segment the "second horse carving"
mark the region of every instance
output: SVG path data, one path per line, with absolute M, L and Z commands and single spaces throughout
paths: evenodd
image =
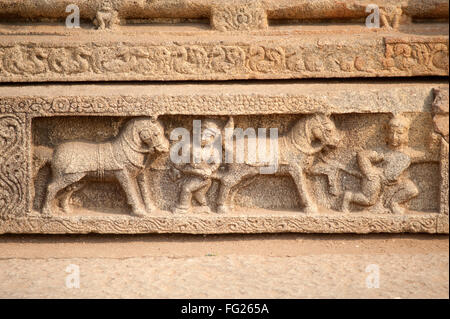
M 327 115 L 321 114 L 305 115 L 294 124 L 293 128 L 284 136 L 280 137 L 278 143 L 278 162 L 279 166 L 274 175 L 288 175 L 292 177 L 296 185 L 299 196 L 303 203 L 305 213 L 313 213 L 317 212 L 317 208 L 307 188 L 305 173 L 311 166 L 315 156 L 327 148 L 333 148 L 337 147 L 341 140 L 341 134 L 336 128 L 334 123 Z M 226 172 L 222 173 L 217 177 L 221 183 L 217 202 L 218 206 L 218 213 L 225 213 L 230 210 L 233 202 L 233 198 L 237 191 L 260 174 L 260 169 L 259 165 L 233 163 L 228 165 Z

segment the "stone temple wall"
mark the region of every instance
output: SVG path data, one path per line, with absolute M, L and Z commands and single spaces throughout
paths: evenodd
M 44 2 L 0 0 L 0 233 L 70 233 L 180 233 L 203 234 L 236 233 L 448 233 L 449 53 L 448 0 L 106 0 L 49 0 Z

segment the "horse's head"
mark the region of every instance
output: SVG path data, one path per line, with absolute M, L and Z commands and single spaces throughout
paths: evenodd
M 140 131 L 140 137 L 144 143 L 146 143 L 149 147 L 154 149 L 156 151 L 161 153 L 165 153 L 169 152 L 170 145 L 168 140 L 165 136 L 164 132 L 164 128 L 160 121 L 155 118 L 150 118 L 148 126 Z
M 134 123 L 134 135 L 136 140 L 147 147 L 151 153 L 153 151 L 164 153 L 169 152 L 169 142 L 164 133 L 164 128 L 160 121 L 153 117 L 143 117 L 137 119 Z
M 312 118 L 310 126 L 311 131 L 312 135 L 315 140 L 320 142 L 324 146 L 334 148 L 338 146 L 342 139 L 340 132 L 336 128 L 335 123 L 331 120 L 329 116 L 322 114 L 315 114 Z
M 291 141 L 295 146 L 298 149 L 304 153 L 312 155 L 321 151 L 325 148 L 336 148 L 342 139 L 340 132 L 336 128 L 334 122 L 326 115 L 318 113 L 320 114 L 309 115 L 304 117 L 295 124 L 291 132 Z

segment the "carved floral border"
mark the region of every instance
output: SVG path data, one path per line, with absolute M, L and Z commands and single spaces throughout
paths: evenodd
M 267 42 L 215 44 L 207 43 L 190 44 L 174 43 L 165 45 L 135 44 L 124 43 L 107 45 L 88 43 L 78 45 L 66 44 L 52 45 L 48 44 L 24 43 L 4 44 L 0 45 L 0 82 L 58 81 L 141 80 L 216 80 L 256 78 L 267 79 L 329 77 L 357 77 L 435 75 L 448 75 L 448 37 L 430 37 L 417 39 L 389 38 L 369 39 L 355 43 L 336 40 L 332 43 L 318 39 L 315 43 L 302 43 L 301 37 L 294 37 L 290 46 L 277 41 Z

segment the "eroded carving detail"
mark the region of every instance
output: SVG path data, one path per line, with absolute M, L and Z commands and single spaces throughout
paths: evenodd
M 243 0 L 230 4 L 225 4 L 220 1 L 213 6 L 212 11 L 211 23 L 214 29 L 221 31 L 230 31 L 234 30 L 239 31 L 245 31 L 259 29 L 265 29 L 268 27 L 267 16 L 266 12 L 259 1 L 241 1 Z
M 114 7 L 113 1 L 107 0 L 100 3 L 99 8 L 96 13 L 96 16 L 93 22 L 96 27 L 100 30 L 110 30 L 116 27 L 120 22 L 118 15 L 118 11 Z
M 386 54 L 383 63 L 386 69 L 393 70 L 405 71 L 407 70 L 421 72 L 426 72 L 430 70 L 444 70 L 448 72 L 449 68 L 448 60 L 449 56 L 448 41 L 436 42 L 413 41 L 407 42 L 400 39 L 386 39 Z

